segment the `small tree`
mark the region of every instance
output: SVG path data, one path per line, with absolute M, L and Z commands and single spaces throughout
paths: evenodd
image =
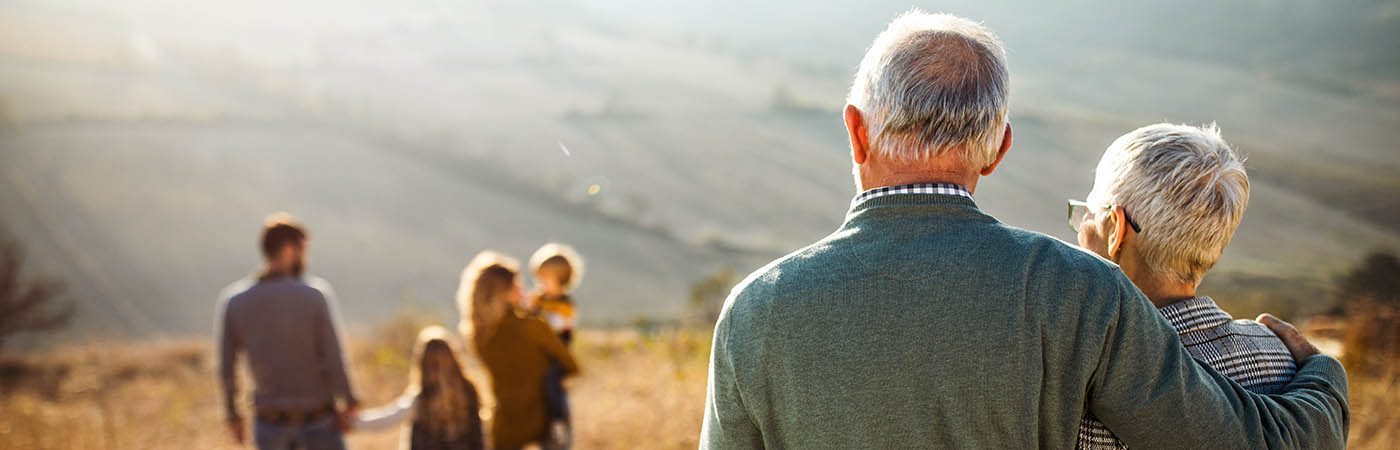
M 70 322 L 76 311 L 76 305 L 71 302 L 59 300 L 65 288 L 61 282 L 40 276 L 25 280 L 20 277 L 24 257 L 22 249 L 15 243 L 7 241 L 0 244 L 0 350 L 9 338 L 19 333 L 49 331 L 63 327 Z
M 1394 371 L 1395 363 L 1400 357 L 1400 327 L 1395 326 L 1400 319 L 1400 260 L 1394 253 L 1375 251 L 1366 256 L 1353 270 L 1338 278 L 1339 305 L 1345 308 L 1348 318 L 1343 339 L 1345 351 L 1343 359 L 1349 373 L 1377 376 L 1387 370 Z
M 689 305 L 692 317 L 706 324 L 712 324 L 716 321 L 729 292 L 737 281 L 735 272 L 730 267 L 724 267 L 692 284 L 690 288 Z
M 1359 302 L 1374 302 L 1382 306 L 1400 307 L 1400 260 L 1394 253 L 1382 251 L 1373 251 L 1366 256 L 1362 262 L 1338 280 L 1338 293 L 1341 297 L 1339 303 L 1349 308 Z

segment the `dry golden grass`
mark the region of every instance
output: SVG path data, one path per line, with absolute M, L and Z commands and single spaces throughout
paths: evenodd
M 87 449 L 208 449 L 235 448 L 223 423 L 208 342 L 201 340 L 138 343 L 101 342 L 0 361 L 0 450 Z M 579 334 L 574 349 L 584 372 L 569 383 L 578 449 L 696 448 L 703 409 L 708 333 L 681 331 L 643 334 L 632 330 L 588 331 Z M 400 394 L 406 382 L 411 347 L 422 321 L 399 317 L 382 327 L 369 339 L 352 339 L 349 346 L 356 389 L 366 406 L 386 403 Z M 391 449 L 398 445 L 398 430 L 349 435 L 350 448 Z M 469 377 L 481 379 L 479 368 L 469 366 Z M 489 390 L 479 382 L 478 390 Z
M 0 449 L 207 449 L 234 448 L 222 423 L 208 343 L 199 340 L 133 343 L 101 342 L 0 361 Z M 580 333 L 574 349 L 585 372 L 570 385 L 578 449 L 695 448 L 702 416 L 709 337 L 705 332 L 679 331 L 644 333 L 633 330 L 591 331 Z M 1358 354 L 1348 355 L 1352 408 L 1351 449 L 1391 449 L 1400 439 L 1400 361 L 1392 354 L 1377 354 L 1379 346 L 1367 344 L 1368 364 L 1357 366 Z M 349 342 L 354 380 L 364 404 L 371 406 L 393 400 L 404 387 L 413 339 L 423 321 L 399 317 L 369 336 Z M 351 448 L 392 449 L 398 444 L 398 430 L 350 435 Z M 1363 335 L 1351 331 L 1341 340 L 1355 346 L 1355 339 L 1388 341 L 1396 336 L 1393 323 L 1373 319 L 1385 336 Z M 469 375 L 480 380 L 479 368 L 469 366 Z
M 1363 303 L 1349 307 L 1352 311 L 1342 331 L 1344 351 L 1342 359 L 1348 369 L 1352 418 L 1349 443 L 1351 449 L 1393 449 L 1400 445 L 1400 403 L 1400 307 Z
M 201 342 L 165 342 L 136 345 L 103 342 L 55 351 L 43 356 L 6 361 L 3 366 L 3 393 L 0 402 L 0 449 L 26 449 L 220 448 L 228 442 L 209 367 L 208 345 Z
M 1400 446 L 1400 364 L 1393 362 L 1381 374 L 1358 374 L 1350 377 L 1352 423 L 1350 431 L 1349 448 L 1360 450 L 1390 450 Z

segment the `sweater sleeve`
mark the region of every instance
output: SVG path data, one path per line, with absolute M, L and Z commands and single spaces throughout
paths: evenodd
M 560 339 L 544 322 L 532 319 L 530 322 L 531 334 L 535 336 L 545 353 L 559 362 L 563 369 L 565 374 L 570 375 L 579 373 L 579 366 L 576 361 Z
M 761 432 L 742 403 L 735 377 L 734 366 L 728 339 L 729 309 L 721 314 L 715 328 L 709 367 L 706 401 L 699 446 L 700 450 L 717 450 L 760 449 L 764 448 Z
M 1283 394 L 1266 396 L 1253 393 L 1190 356 L 1171 327 L 1142 294 L 1120 275 L 1117 316 L 1109 324 L 1104 350 L 1090 384 L 1090 410 L 1129 447 L 1140 450 L 1160 448 L 1305 449 L 1345 449 L 1349 417 L 1346 374 L 1338 361 L 1322 354 L 1306 360 Z

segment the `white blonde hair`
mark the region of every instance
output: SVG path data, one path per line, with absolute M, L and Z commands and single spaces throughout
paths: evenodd
M 1091 204 L 1122 205 L 1129 217 L 1141 227 L 1138 246 L 1144 262 L 1152 271 L 1181 282 L 1199 283 L 1206 272 L 1216 263 L 1240 222 L 1248 202 L 1250 186 L 1242 156 L 1225 142 L 1215 124 L 1204 127 L 1160 123 L 1139 128 L 1118 138 L 1106 150 L 1095 171 L 1095 183 L 1088 200 Z
M 575 289 L 582 280 L 584 272 L 584 261 L 580 254 L 573 248 L 566 244 L 551 242 L 543 245 L 533 253 L 529 260 L 529 266 L 532 272 L 539 272 L 545 261 L 555 257 L 560 257 L 569 265 L 571 274 L 568 283 L 563 287 L 567 292 Z
M 960 146 L 965 164 L 971 168 L 981 169 L 992 164 L 1000 148 L 1009 109 L 1009 78 L 1004 49 L 996 36 L 977 22 L 947 14 L 930 14 L 912 9 L 895 19 L 875 40 L 861 62 L 847 100 L 860 111 L 866 124 L 872 152 L 899 160 L 912 161 L 931 157 Z

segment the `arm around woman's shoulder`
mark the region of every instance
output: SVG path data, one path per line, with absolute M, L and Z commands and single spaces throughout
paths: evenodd
M 1191 357 L 1160 313 L 1123 277 L 1123 298 L 1105 344 L 1103 358 L 1090 387 L 1090 410 L 1131 448 L 1212 448 L 1345 449 L 1349 416 L 1346 374 L 1337 360 L 1320 354 L 1299 362 L 1299 371 L 1282 394 L 1265 396 L 1248 391 L 1234 381 Z

